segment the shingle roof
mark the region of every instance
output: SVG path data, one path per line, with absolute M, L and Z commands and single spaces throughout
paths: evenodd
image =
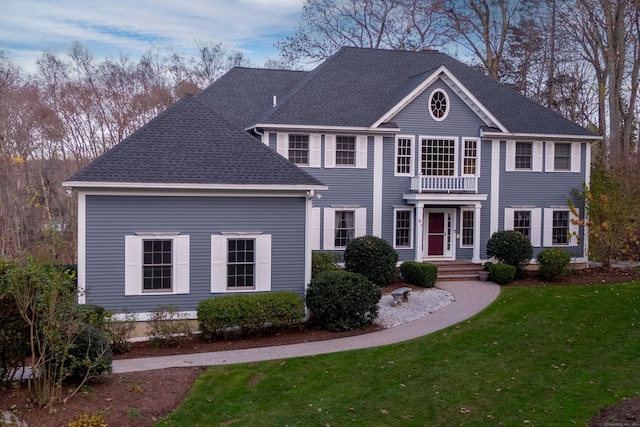
M 281 156 L 251 135 L 236 127 L 195 97 L 187 95 L 83 169 L 67 180 L 77 182 L 203 184 L 313 186 L 323 184 Z
M 277 103 L 282 102 L 287 94 L 309 72 L 283 70 L 257 69 L 236 67 L 232 69 L 197 96 L 202 102 L 213 108 L 238 127 L 243 129 L 255 123 L 257 118 L 273 107 L 273 99 L 275 95 Z
M 278 106 L 269 110 L 256 121 L 262 124 L 277 124 L 370 127 L 389 110 L 395 100 L 400 100 L 419 84 L 421 80 L 429 75 L 429 71 L 444 65 L 509 132 L 518 133 L 552 134 L 594 136 L 594 134 L 443 53 L 432 51 L 412 52 L 357 48 L 343 48 L 314 70 L 305 75 Z

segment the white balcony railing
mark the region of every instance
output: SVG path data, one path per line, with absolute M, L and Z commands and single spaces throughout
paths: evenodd
M 421 175 L 416 177 L 411 177 L 411 191 L 415 191 L 419 193 L 426 192 L 472 192 L 477 193 L 477 177 L 473 176 L 429 176 Z

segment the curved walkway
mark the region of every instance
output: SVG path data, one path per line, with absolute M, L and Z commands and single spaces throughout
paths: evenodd
M 375 347 L 406 341 L 432 333 L 463 321 L 482 311 L 499 296 L 500 287 L 492 282 L 468 281 L 459 281 L 455 282 L 439 282 L 437 286 L 454 294 L 455 301 L 443 308 L 414 321 L 398 326 L 366 334 L 329 340 L 278 346 L 226 351 L 146 358 L 117 360 L 113 362 L 113 373 L 120 373 L 180 367 L 208 366 L 243 363 L 299 357 Z

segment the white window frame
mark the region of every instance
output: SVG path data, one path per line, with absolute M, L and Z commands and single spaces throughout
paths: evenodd
M 414 229 L 414 209 L 405 207 L 394 207 L 393 214 L 393 249 L 413 249 Z M 409 245 L 405 246 L 398 246 L 396 241 L 397 233 L 397 212 L 409 212 Z
M 395 140 L 394 157 L 394 176 L 408 176 L 412 177 L 415 173 L 415 159 L 416 153 L 415 136 L 411 135 L 397 135 Z M 399 162 L 398 163 L 399 157 L 398 153 L 399 145 L 399 140 L 410 140 L 409 173 L 402 173 L 398 172 Z
M 579 232 L 579 225 L 573 223 L 576 218 L 575 218 L 568 207 L 552 207 L 544 209 L 544 247 L 573 247 L 578 246 L 578 241 L 577 237 Z M 553 244 L 553 213 L 556 211 L 564 211 L 568 212 L 568 221 L 569 235 L 567 239 L 567 244 Z M 576 209 L 576 214 L 580 215 L 579 209 Z
M 480 176 L 480 156 L 481 138 L 471 138 L 463 137 L 461 145 L 461 163 L 460 167 L 461 172 L 461 176 Z M 466 157 L 466 149 L 465 145 L 466 141 L 474 141 L 476 144 L 475 169 L 475 174 L 465 174 L 465 166 L 464 161 L 468 158 L 475 158 L 473 157 Z
M 581 149 L 582 143 L 578 142 L 564 143 L 565 144 L 570 144 L 571 149 L 570 152 L 570 169 L 555 170 L 555 146 L 556 142 L 545 142 L 545 172 L 563 172 L 580 173 L 581 169 Z
M 449 97 L 446 91 L 442 89 L 438 88 L 433 90 L 429 96 L 428 103 L 429 114 L 433 120 L 440 122 L 446 119 L 451 109 L 451 105 Z M 439 118 L 434 115 L 431 104 L 433 99 L 436 93 L 443 93 L 446 104 L 446 109 L 443 116 Z
M 336 165 L 336 137 L 339 136 L 354 136 L 354 135 L 344 134 L 337 135 L 335 134 L 326 134 L 324 137 L 324 144 L 325 148 L 324 153 L 324 168 L 346 168 L 367 169 L 367 155 L 368 137 L 365 135 L 355 135 L 355 158 L 354 165 Z
M 354 227 L 355 229 L 354 238 L 360 237 L 366 235 L 366 208 L 362 207 L 346 206 L 334 206 L 330 207 L 325 207 L 323 210 L 324 223 L 323 238 L 323 250 L 342 250 L 346 247 L 335 247 L 335 215 L 336 211 L 351 211 L 355 212 L 354 217 Z
M 436 141 L 441 140 L 451 142 L 453 142 L 454 153 L 453 154 L 453 171 L 452 175 L 441 175 L 444 176 L 448 176 L 455 177 L 459 176 L 459 166 L 460 148 L 459 144 L 461 139 L 457 137 L 443 136 L 436 136 L 420 135 L 419 138 L 418 157 L 418 170 L 420 175 L 422 175 L 423 166 L 423 153 L 426 149 L 425 141 L 433 140 Z M 423 175 L 426 176 L 441 176 L 439 175 Z M 426 172 L 426 166 L 425 169 Z
M 125 235 L 125 249 L 124 253 L 125 261 L 125 274 L 124 293 L 126 296 L 143 295 L 163 295 L 188 294 L 190 286 L 189 280 L 190 278 L 189 268 L 190 256 L 190 239 L 188 235 L 181 235 L 175 232 L 163 232 L 153 233 L 141 232 L 134 235 Z M 172 283 L 171 290 L 153 291 L 155 290 L 143 290 L 143 240 L 172 240 Z
M 211 236 L 211 284 L 210 289 L 211 293 L 235 293 L 262 292 L 271 290 L 272 237 L 271 235 L 258 232 L 226 232 L 220 234 Z M 236 239 L 255 239 L 255 279 L 254 288 L 250 289 L 227 289 L 228 241 Z
M 521 172 L 542 172 L 542 165 L 543 143 L 540 141 L 518 141 L 513 140 L 509 141 L 506 141 L 506 154 L 505 171 L 510 172 L 514 171 Z M 532 143 L 532 165 L 531 169 L 518 169 L 515 167 L 516 147 L 516 142 L 525 143 Z
M 515 206 L 511 207 L 505 208 L 504 213 L 504 230 L 514 230 L 514 211 L 529 211 L 531 224 L 530 234 L 529 238 L 533 247 L 541 247 L 542 239 L 542 209 L 540 208 L 528 206 Z
M 476 213 L 475 208 L 462 208 L 460 214 L 460 229 L 459 227 L 460 233 L 460 248 L 473 248 L 475 244 L 475 227 L 477 223 L 476 218 L 475 219 Z M 473 213 L 473 224 L 471 228 L 473 232 L 473 244 L 467 244 L 463 243 L 464 235 L 464 212 L 469 212 Z
M 279 154 L 288 159 L 289 159 L 289 134 L 296 135 L 309 135 L 309 144 L 308 163 L 307 165 L 297 164 L 298 167 L 304 168 L 308 167 L 313 168 L 321 168 L 321 135 L 319 134 L 300 131 L 302 132 L 294 132 L 288 133 L 278 132 L 276 135 L 276 149 Z

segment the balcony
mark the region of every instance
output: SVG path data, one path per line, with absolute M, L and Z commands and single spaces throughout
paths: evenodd
M 420 193 L 427 192 L 438 192 L 455 193 L 466 192 L 477 193 L 477 186 L 478 178 L 474 176 L 433 176 L 421 175 L 416 177 L 411 177 L 411 191 Z

